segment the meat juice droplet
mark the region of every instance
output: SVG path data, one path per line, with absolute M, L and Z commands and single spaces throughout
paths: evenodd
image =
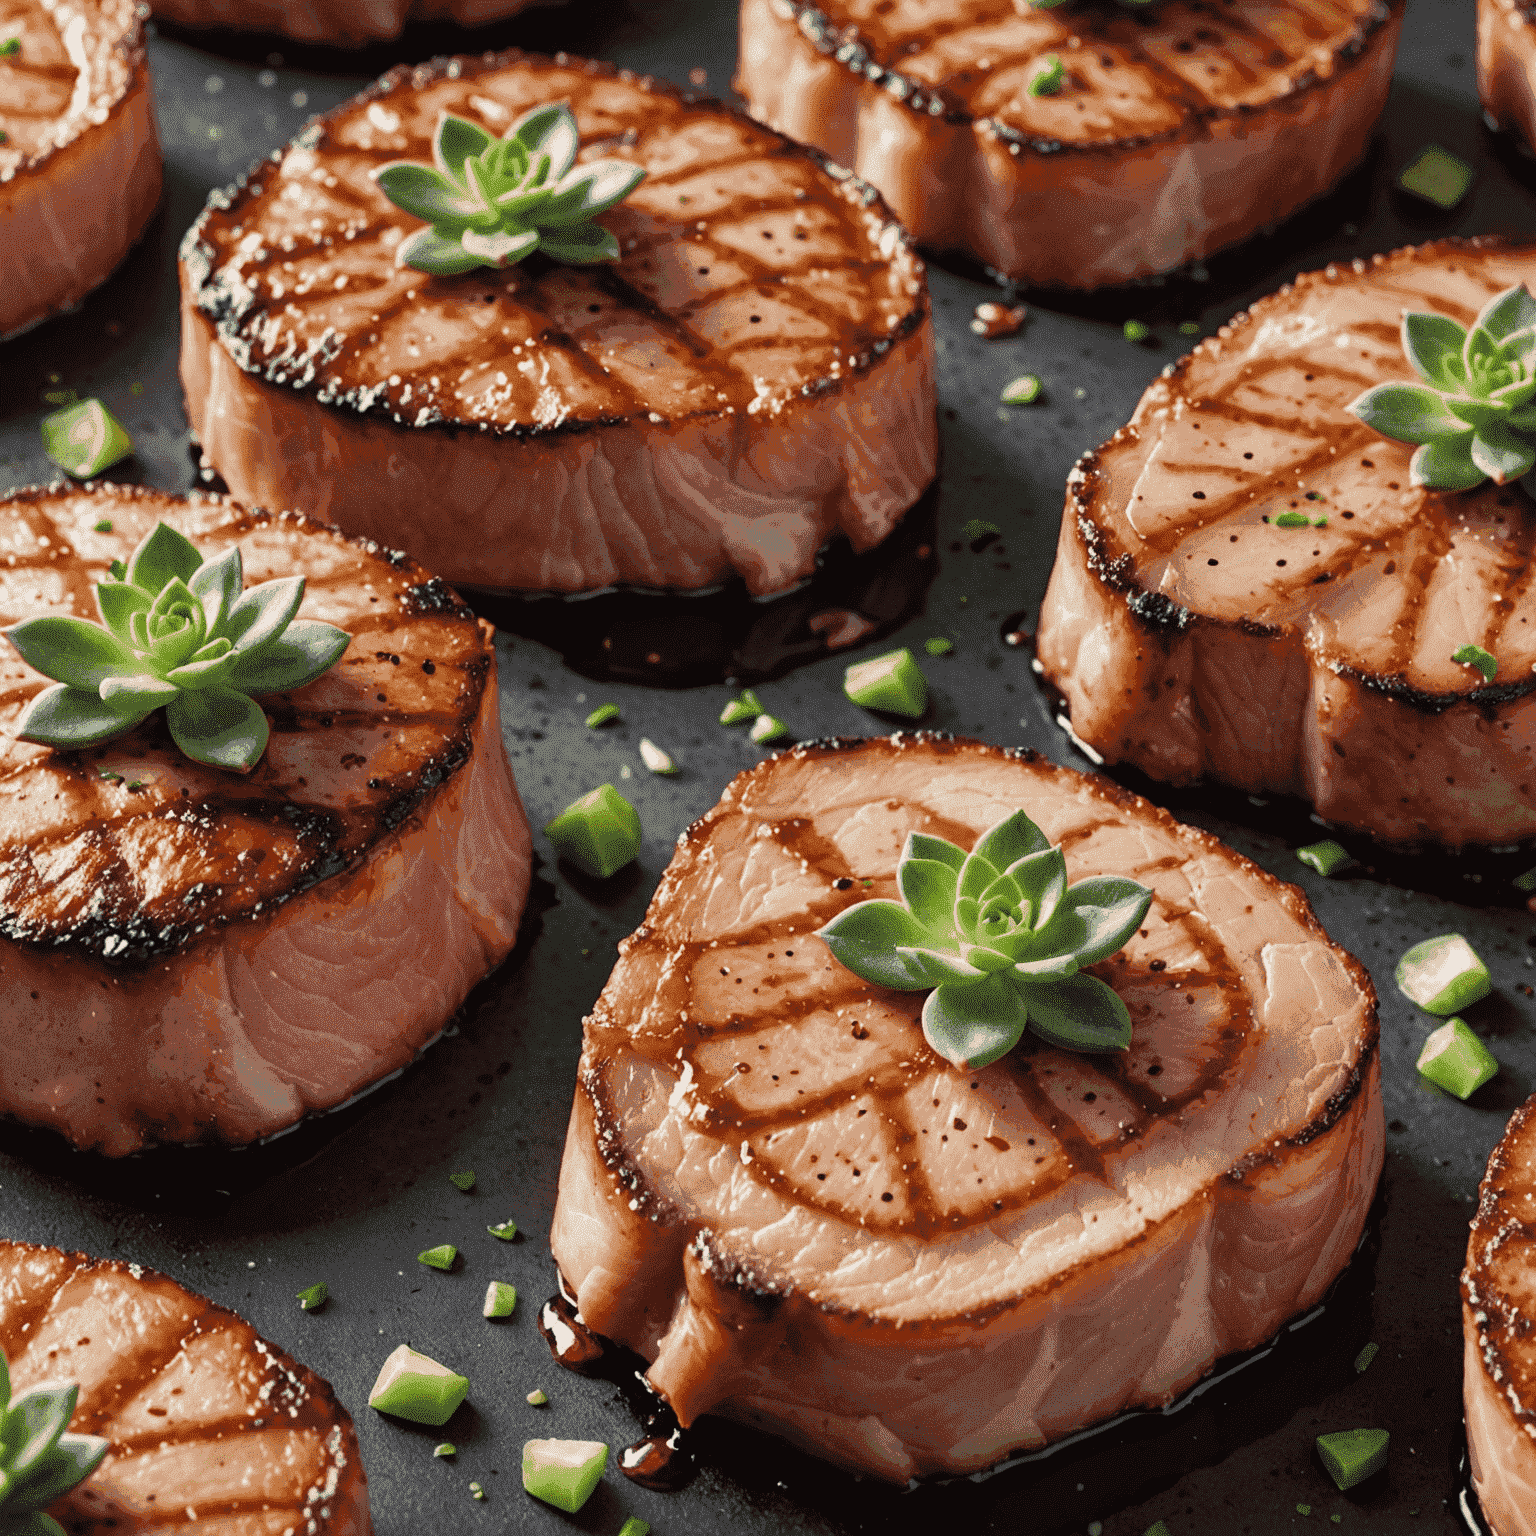
M 561 1292 L 550 1298 L 541 1309 L 539 1316 L 539 1329 L 557 1362 L 573 1372 L 584 1375 L 597 1374 L 602 1366 L 605 1349 L 604 1341 L 585 1324 L 573 1299 L 569 1297 L 562 1277 Z
M 696 1464 L 683 1445 L 684 1433 L 668 1409 L 663 1414 L 671 1423 L 670 1429 L 661 1426 L 622 1450 L 619 1456 L 619 1468 L 627 1478 L 640 1486 L 659 1492 L 676 1492 L 688 1484 L 696 1473 Z

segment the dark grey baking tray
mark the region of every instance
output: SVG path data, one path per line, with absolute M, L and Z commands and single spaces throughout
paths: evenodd
M 612 778 L 640 807 L 647 835 L 639 866 L 600 888 L 544 860 L 518 951 L 415 1067 L 359 1103 L 265 1147 L 234 1154 L 170 1152 L 113 1164 L 69 1152 L 52 1136 L 0 1129 L 0 1233 L 153 1264 L 226 1304 L 330 1379 L 357 1417 L 379 1536 L 441 1531 L 616 1532 L 628 1512 L 665 1535 L 929 1531 L 938 1522 L 982 1533 L 1060 1530 L 1137 1536 L 1160 1517 L 1174 1536 L 1332 1527 L 1386 1533 L 1450 1532 L 1460 1432 L 1457 1278 L 1476 1180 L 1508 1114 L 1532 1088 L 1536 921 L 1512 900 L 1500 868 L 1444 859 L 1375 861 L 1379 876 L 1321 880 L 1292 856 L 1308 827 L 1304 808 L 1231 796 L 1152 794 L 1308 892 L 1328 930 L 1370 966 L 1381 992 L 1389 1154 L 1373 1242 L 1332 1307 L 1279 1362 L 1264 1360 L 1207 1395 L 1175 1423 L 1135 1424 L 1067 1461 L 902 1496 L 831 1472 L 770 1442 L 724 1428 L 699 1437 L 700 1476 L 673 1496 L 636 1489 L 615 1472 L 574 1520 L 532 1502 L 519 1486 L 520 1444 L 533 1434 L 632 1441 L 640 1427 L 621 1391 L 554 1366 L 535 1323 L 553 1281 L 546 1240 L 583 1016 L 605 979 L 616 941 L 636 925 L 677 833 L 762 752 L 714 722 L 728 689 L 711 681 L 671 690 L 583 676 L 554 647 L 582 629 L 536 603 L 507 611 L 501 651 L 505 738 L 535 826 L 593 784 Z M 759 691 L 798 734 L 867 733 L 879 727 L 840 694 L 841 667 L 873 646 L 827 656 L 804 625 L 814 606 L 861 606 L 904 643 L 948 635 L 955 653 L 925 663 L 934 688 L 928 724 L 1083 765 L 1030 676 L 1029 649 L 1003 636 L 1031 630 L 1052 557 L 1064 479 L 1075 457 L 1121 423 L 1150 378 L 1182 349 L 1178 321 L 1211 327 L 1300 270 L 1446 233 L 1536 232 L 1536 174 L 1479 124 L 1468 0 L 1412 0 L 1392 99 L 1368 163 L 1322 205 L 1196 273 L 1086 302 L 1032 297 L 1030 322 L 1016 339 L 983 343 L 967 327 L 985 278 L 934 269 L 945 452 L 942 487 L 889 561 L 833 568 L 813 598 L 765 609 L 728 592 L 706 603 L 586 610 L 620 637 L 620 657 L 711 647 L 756 672 L 813 657 Z M 45 391 L 64 386 L 104 398 L 139 442 L 129 476 L 177 491 L 196 481 L 176 375 L 175 246 L 207 194 L 394 61 L 495 46 L 566 47 L 724 91 L 734 60 L 734 7 L 725 0 L 578 0 L 481 34 L 415 30 L 396 47 L 349 55 L 251 39 L 161 34 L 151 48 L 169 176 L 166 205 L 126 266 L 79 310 L 0 348 L 0 483 L 50 479 L 37 433 Z M 1465 1106 L 1422 1087 L 1412 1065 L 1428 1023 L 1391 986 L 1392 963 L 1411 941 L 1460 929 L 1489 961 L 1498 990 L 1472 1014 L 1503 1060 L 1503 1073 Z M 377 1417 L 364 1401 L 382 1356 L 402 1339 L 466 1371 L 474 1390 L 448 1431 L 458 1459 L 433 1460 L 438 1435 Z M 1352 1497 L 1335 1493 L 1310 1453 L 1317 1432 L 1369 1424 L 1393 1431 L 1391 1470 Z M 1449 218 L 1409 203 L 1392 189 L 1400 165 L 1432 139 L 1479 166 L 1476 190 Z M 488 1278 L 514 1281 L 523 1299 L 509 1324 L 484 1323 L 477 1303 Z M 1025 370 L 1045 380 L 1046 404 L 1012 412 L 997 405 L 999 387 Z M 647 775 L 635 749 L 642 734 L 672 750 L 685 768 L 675 780 Z M 456 1274 L 423 1270 L 414 1254 L 448 1240 L 466 1255 Z M 323 1278 L 335 1298 L 320 1315 L 301 1314 L 294 1292 Z M 623 706 L 623 724 L 588 733 L 585 712 L 609 698 Z M 1127 344 L 1119 326 L 1133 315 L 1153 325 L 1154 346 Z M 511 1214 L 524 1236 L 504 1246 L 484 1228 Z M 960 530 L 973 517 L 996 523 L 1000 537 L 967 541 Z M 446 1174 L 469 1167 L 480 1175 L 474 1194 L 460 1195 Z M 1358 1378 L 1349 1363 L 1366 1337 L 1381 1351 Z M 524 1404 L 535 1385 L 551 1394 L 546 1410 Z

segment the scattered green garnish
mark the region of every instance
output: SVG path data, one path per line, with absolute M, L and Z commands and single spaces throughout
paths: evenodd
M 107 519 L 103 518 L 98 520 L 93 526 L 93 531 L 97 533 L 109 533 L 113 531 L 114 525 L 111 519 Z
M 1040 399 L 1043 387 L 1038 375 L 1026 374 L 1015 379 L 1002 390 L 1000 397 L 1002 404 L 1013 406 L 1021 406 L 1035 403 Z
M 543 828 L 559 853 L 589 875 L 605 880 L 638 857 L 642 840 L 642 829 L 637 810 L 610 784 L 605 783 L 572 803 Z
M 974 518 L 967 521 L 963 526 L 961 530 L 962 537 L 969 542 L 990 535 L 1000 535 L 1002 531 L 999 526 L 989 521 Z
M 1295 511 L 1287 511 L 1273 518 L 1274 525 L 1280 527 L 1312 527 L 1312 520 L 1308 515 Z
M 1474 175 L 1472 167 L 1459 157 L 1437 145 L 1432 144 L 1425 147 L 1400 173 L 1398 183 L 1402 189 L 1445 210 L 1454 209 L 1470 188 Z
M 624 1524 L 620 1529 L 618 1536 L 650 1536 L 652 1527 L 646 1522 L 636 1517 L 631 1516 L 627 1518 Z
M 486 1230 L 495 1237 L 503 1241 L 511 1241 L 517 1235 L 517 1227 L 515 1221 L 509 1219 L 503 1223 L 488 1226 Z
M 478 1501 L 484 1501 L 486 1497 L 485 1493 L 482 1487 L 478 1482 L 473 1481 L 469 1483 L 469 1487 L 472 1497 Z
M 13 36 L 0 43 L 0 56 L 7 57 L 15 57 L 21 53 L 21 41 L 19 36 Z
M 1390 1438 L 1389 1432 L 1382 1429 L 1363 1428 L 1317 1436 L 1316 1445 L 1323 1464 L 1341 1492 L 1354 1487 L 1381 1470 L 1386 1464 Z
M 1030 96 L 1037 97 L 1059 94 L 1065 81 L 1065 66 L 1059 54 L 1046 54 L 1038 60 L 1028 80 L 1027 91 Z
M 389 163 L 371 175 L 390 202 L 428 225 L 400 242 L 395 263 L 441 277 L 485 267 L 506 268 L 539 251 L 558 261 L 579 264 L 616 261 L 620 254 L 617 238 L 594 220 L 632 192 L 647 173 L 631 161 L 607 158 L 575 165 L 580 143 L 576 120 L 564 102 L 537 106 L 517 119 L 498 140 L 477 124 L 445 112 L 439 117 L 433 143 L 433 166 L 403 161 Z
M 940 837 L 909 833 L 896 872 L 902 901 L 868 900 L 848 908 L 817 932 L 836 960 L 866 981 L 904 991 L 930 991 L 921 1015 L 925 1038 L 941 1057 L 968 1070 L 984 1066 L 1012 1050 L 1028 1027 L 1050 1043 L 1074 1051 L 1109 1052 L 1127 1049 L 1132 1038 L 1129 1011 L 1113 989 L 1082 969 L 1117 952 L 1143 920 L 1154 895 L 1150 889 L 1123 877 L 1095 876 L 1068 887 L 1065 859 L 1022 809 L 986 831 L 969 854 Z
M 756 720 L 765 710 L 753 691 L 749 689 L 743 691 L 739 697 L 726 705 L 719 716 L 720 724 L 731 726 Z
M 844 692 L 851 701 L 864 707 L 913 718 L 919 718 L 926 710 L 928 699 L 927 680 L 908 648 L 904 648 L 871 660 L 849 666 L 845 671 Z
M 476 1184 L 476 1176 L 474 1171 L 451 1172 L 448 1176 L 450 1182 L 461 1191 L 467 1193 L 473 1190 Z
M 1299 1502 L 1296 1506 L 1297 1513 L 1303 1516 L 1310 1516 L 1313 1507 L 1309 1504 Z
M 369 1395 L 369 1406 L 416 1423 L 436 1427 L 445 1423 L 463 1401 L 469 1390 L 469 1380 L 403 1344 L 387 1358 Z
M 297 1294 L 302 1310 L 309 1312 L 316 1311 L 324 1307 L 329 1298 L 328 1287 L 325 1282 L 319 1282 L 302 1290 Z
M 1401 958 L 1396 968 L 1395 981 L 1403 994 L 1426 1011 L 1444 1017 L 1461 1011 L 1487 995 L 1491 989 L 1491 977 L 1486 967 L 1464 937 L 1457 933 L 1429 939 L 1411 947 Z
M 1517 888 L 1527 893 L 1536 892 L 1536 868 L 1532 868 L 1513 879 L 1512 884 Z
M 56 406 L 74 405 L 79 399 L 77 392 L 72 388 L 66 387 L 43 391 L 41 397 L 45 403 Z
M 55 1383 L 40 1386 L 13 1400 L 8 1366 L 4 1353 L 0 1351 L 0 1530 L 7 1536 L 64 1536 L 63 1528 L 45 1511 L 57 1498 L 89 1477 L 104 1459 L 110 1443 L 102 1437 L 65 1433 L 76 1405 L 79 1385 Z
M 1295 853 L 1298 860 L 1306 864 L 1325 877 L 1329 877 L 1342 868 L 1354 862 L 1347 850 L 1335 840 L 1323 840 L 1316 843 L 1298 848 Z
M 2 632 L 27 663 L 57 683 L 31 699 L 15 726 L 18 737 L 68 750 L 97 744 L 136 726 L 161 707 L 177 747 L 194 762 L 244 773 L 253 768 L 265 750 L 270 732 L 265 714 L 250 695 L 296 690 L 333 666 L 348 645 L 347 633 L 327 623 L 294 619 L 305 592 L 304 577 L 284 577 L 244 590 L 241 554 L 237 545 L 209 562 L 185 536 L 161 522 L 140 542 L 124 569 L 115 561 L 110 579 L 96 585 L 96 598 L 105 626 L 72 616 L 48 615 L 24 620 Z
M 535 1389 L 526 1395 L 526 1400 L 530 1405 L 538 1407 L 546 1406 L 550 1400 L 543 1389 Z
M 1143 343 L 1151 336 L 1150 326 L 1139 320 L 1131 319 L 1124 322 L 1123 333 L 1125 340 L 1134 343 Z
M 932 637 L 925 642 L 924 649 L 928 655 L 938 657 L 951 654 L 954 650 L 954 643 L 946 637 Z
M 456 1456 L 456 1446 L 450 1442 L 442 1442 L 435 1447 L 433 1453 L 434 1457 L 441 1458 Z
M 1469 643 L 1458 648 L 1452 655 L 1453 662 L 1476 667 L 1487 683 L 1493 682 L 1497 674 L 1498 666 L 1497 659 L 1489 652 L 1480 646 Z
M 1192 320 L 1179 323 L 1178 330 L 1181 335 L 1189 336 L 1198 335 L 1201 329 L 1200 325 Z
M 42 443 L 47 456 L 74 478 L 88 479 L 133 454 L 135 448 L 131 437 L 99 399 L 89 399 L 68 405 L 44 418 L 41 427 Z
M 517 1294 L 515 1287 L 508 1283 L 493 1280 L 488 1286 L 483 1305 L 483 1316 L 487 1318 L 501 1318 L 509 1316 L 513 1313 L 516 1304 Z
M 674 775 L 680 771 L 673 757 L 647 738 L 641 738 L 638 749 L 644 765 L 651 773 L 664 776 Z
M 765 713 L 757 718 L 749 732 L 749 737 L 754 743 L 763 744 L 782 739 L 790 734 L 789 726 L 773 715 Z
M 1357 1355 L 1353 1363 L 1356 1374 L 1364 1374 L 1379 1352 L 1379 1345 L 1374 1342 L 1367 1342 Z
M 451 1244 L 442 1244 L 421 1252 L 418 1256 L 418 1262 L 426 1266 L 442 1271 L 449 1271 L 457 1259 L 457 1248 Z
M 534 1439 L 524 1444 L 522 1470 L 523 1486 L 528 1493 L 568 1513 L 578 1512 L 596 1488 L 606 1464 L 608 1449 L 607 1443 L 548 1439 Z
M 588 729 L 596 729 L 620 717 L 621 711 L 618 705 L 610 702 L 599 706 L 586 716 L 585 724 Z
M 1499 1062 L 1460 1017 L 1450 1020 L 1427 1037 L 1416 1064 L 1418 1072 L 1429 1081 L 1464 1101 L 1499 1072 Z
M 1170 1536 L 1169 1530 L 1165 1522 L 1160 1519 L 1147 1529 L 1144 1536 Z

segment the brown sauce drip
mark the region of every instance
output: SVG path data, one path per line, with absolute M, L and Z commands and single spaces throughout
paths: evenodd
M 667 1410 L 672 1423 L 670 1430 L 654 1430 L 623 1449 L 619 1455 L 619 1467 L 625 1477 L 640 1486 L 659 1492 L 676 1492 L 688 1485 L 696 1474 L 697 1467 L 684 1444 L 684 1432 Z
M 563 1276 L 560 1280 L 560 1292 L 548 1300 L 540 1310 L 538 1326 L 556 1362 L 577 1375 L 601 1375 L 607 1348 L 606 1342 L 586 1325 L 573 1298 L 569 1296 Z

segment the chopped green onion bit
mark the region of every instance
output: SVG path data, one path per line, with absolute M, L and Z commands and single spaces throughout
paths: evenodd
M 1450 934 L 1425 940 L 1409 949 L 1396 966 L 1395 981 L 1403 994 L 1426 1011 L 1443 1017 L 1459 1012 L 1487 995 L 1492 987 L 1488 970 L 1464 937 L 1458 934 Z
M 1382 1469 L 1386 1464 L 1390 1438 L 1389 1432 L 1382 1429 L 1363 1428 L 1317 1436 L 1316 1445 L 1324 1466 L 1341 1491 L 1354 1487 Z
M 1432 203 L 1445 210 L 1455 207 L 1467 193 L 1473 181 L 1473 170 L 1469 164 L 1440 146 L 1431 144 L 1425 147 L 1420 153 L 1399 175 L 1398 184 L 1405 191 Z
M 1324 840 L 1296 849 L 1296 858 L 1327 878 L 1354 861 L 1342 844 L 1332 840 Z
M 1458 648 L 1452 655 L 1451 659 L 1457 663 L 1476 667 L 1482 674 L 1486 682 L 1490 683 L 1495 679 L 1498 668 L 1497 659 L 1489 652 L 1480 646 L 1468 643 Z
M 485 1493 L 481 1485 L 477 1482 L 472 1481 L 469 1485 L 470 1490 L 473 1498 L 478 1501 L 483 1501 L 486 1497 Z
M 760 701 L 752 690 L 745 690 L 739 697 L 726 705 L 719 717 L 720 723 L 729 726 L 756 720 L 764 711 Z
M 328 1299 L 328 1288 L 326 1282 L 319 1282 L 296 1293 L 303 1311 L 317 1311 L 325 1305 Z
M 1362 1374 L 1370 1365 L 1379 1352 L 1379 1345 L 1374 1342 L 1368 1342 L 1360 1351 L 1354 1361 L 1354 1368 L 1357 1374 Z
M 505 1222 L 495 1225 L 489 1225 L 486 1230 L 492 1235 L 503 1241 L 511 1241 L 517 1235 L 517 1227 L 515 1221 L 509 1219 Z
M 607 1443 L 534 1438 L 524 1444 L 522 1469 L 523 1487 L 532 1495 L 568 1513 L 578 1512 L 596 1487 L 606 1464 L 608 1449 Z
M 1004 405 L 1019 406 L 1036 403 L 1041 396 L 1043 387 L 1040 378 L 1032 374 L 1026 374 L 1015 379 L 1002 390 L 1000 398 Z
M 1145 1532 L 1145 1536 L 1170 1536 L 1169 1530 L 1166 1524 L 1163 1520 L 1158 1520 Z
M 627 1518 L 624 1524 L 620 1529 L 619 1536 L 650 1536 L 652 1527 L 646 1522 L 634 1516 Z
M 11 57 L 19 55 L 21 48 L 21 42 L 19 36 L 13 36 L 0 43 L 0 56 Z
M 1140 320 L 1132 319 L 1124 322 L 1123 329 L 1124 338 L 1128 341 L 1135 343 L 1145 342 L 1151 335 L 1150 327 Z
M 621 713 L 620 707 L 616 704 L 610 702 L 599 706 L 587 715 L 585 721 L 586 728 L 595 729 L 619 718 Z
M 543 1389 L 535 1389 L 526 1395 L 526 1400 L 530 1405 L 538 1407 L 546 1406 L 550 1400 Z
M 573 803 L 545 826 L 544 831 L 560 854 L 586 873 L 597 878 L 607 878 L 635 859 L 640 851 L 642 836 L 640 819 L 633 806 L 610 784 L 604 784 Z
M 76 478 L 88 478 L 130 456 L 134 450 L 132 438 L 98 399 L 89 399 L 65 407 L 45 417 L 41 425 L 43 447 L 48 456 L 65 471 Z
M 453 1443 L 447 1442 L 442 1442 L 435 1447 L 433 1453 L 434 1457 L 441 1458 L 450 1457 L 456 1455 L 456 1447 Z
M 944 656 L 952 653 L 954 649 L 954 643 L 945 637 L 934 637 L 927 640 L 924 647 L 927 654 L 935 657 Z
M 457 1257 L 457 1248 L 451 1244 L 442 1244 L 419 1253 L 418 1260 L 421 1264 L 442 1271 L 451 1269 Z
M 100 519 L 93 526 L 93 531 L 100 533 L 109 533 L 113 531 L 114 523 L 109 519 Z
M 989 521 L 974 518 L 967 521 L 963 526 L 961 532 L 963 538 L 969 541 L 981 538 L 989 534 L 999 535 L 1003 531 L 995 524 Z
M 460 1190 L 467 1193 L 474 1189 L 476 1182 L 476 1174 L 472 1171 L 453 1172 L 448 1176 L 451 1183 Z
M 1536 892 L 1536 868 L 1533 868 L 1514 878 L 1512 884 L 1517 888 L 1527 893 Z
M 509 1316 L 513 1313 L 516 1304 L 517 1294 L 515 1287 L 508 1283 L 493 1280 L 488 1286 L 483 1305 L 483 1316 L 487 1318 L 501 1318 Z
M 385 1361 L 368 1399 L 369 1406 L 410 1421 L 435 1427 L 444 1424 L 463 1401 L 469 1390 L 468 1379 L 402 1344 Z
M 761 744 L 781 739 L 790 734 L 789 727 L 776 717 L 766 713 L 759 716 L 749 732 L 749 738 L 755 743 Z
M 1309 1516 L 1312 1510 L 1312 1505 L 1304 1503 L 1298 1503 L 1296 1506 L 1296 1512 L 1304 1516 Z
M 639 743 L 639 752 L 645 767 L 652 773 L 658 775 L 673 775 L 679 772 L 679 768 L 671 755 L 647 738 L 642 738 Z
M 1187 336 L 1198 335 L 1201 328 L 1197 322 L 1191 321 L 1180 322 L 1178 327 L 1179 333 Z
M 869 661 L 849 666 L 845 671 L 844 692 L 851 701 L 864 707 L 914 718 L 920 717 L 927 707 L 928 693 L 926 678 L 908 649 L 901 649 Z
M 1029 96 L 1038 97 L 1060 93 L 1065 79 L 1065 68 L 1062 60 L 1058 54 L 1048 54 L 1041 57 L 1029 79 L 1027 88 Z
M 1464 1101 L 1499 1072 L 1499 1062 L 1459 1016 L 1450 1020 L 1427 1037 L 1416 1064 L 1421 1076 Z

